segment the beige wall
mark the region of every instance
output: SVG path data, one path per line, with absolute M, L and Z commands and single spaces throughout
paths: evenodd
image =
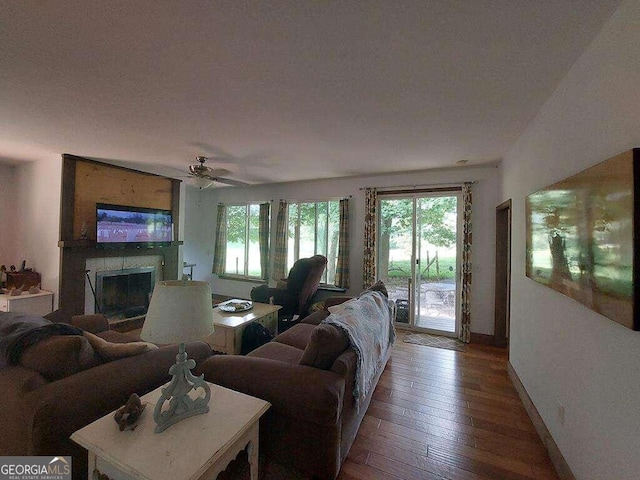
M 635 0 L 623 3 L 542 108 L 536 118 L 504 159 L 503 199 L 513 198 L 513 232 L 511 338 L 510 360 L 572 470 L 578 480 L 594 479 L 637 480 L 640 464 L 637 446 L 640 442 L 640 368 L 640 332 L 634 332 L 527 278 L 525 272 L 524 197 L 530 193 L 640 144 L 640 3 Z M 565 409 L 564 425 L 559 420 L 558 409 L 561 403 Z
M 59 236 L 61 181 L 61 172 L 62 162 L 60 156 L 53 156 L 49 159 L 25 163 L 16 166 L 16 203 L 19 207 L 19 220 L 16 225 L 15 235 L 16 241 L 15 255 L 19 261 L 26 260 L 28 266 L 32 267 L 42 275 L 42 288 L 54 292 L 54 308 L 57 308 L 59 275 L 60 255 L 58 244 Z
M 0 164 L 0 265 L 4 264 L 8 268 L 12 263 L 19 267 L 19 259 L 16 252 L 16 237 L 15 233 L 20 210 L 20 206 L 16 202 L 16 182 L 15 167 Z

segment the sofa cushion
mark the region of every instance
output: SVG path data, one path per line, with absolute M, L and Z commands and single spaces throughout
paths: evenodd
M 315 326 L 307 345 L 300 360 L 300 364 L 314 367 L 325 370 L 329 370 L 337 357 L 349 347 L 349 340 L 347 335 L 342 329 L 325 323 Z
M 42 376 L 51 381 L 60 379 L 100 364 L 101 360 L 95 353 L 89 341 L 81 335 L 61 335 L 47 338 L 25 349 L 20 358 L 20 364 L 25 367 L 39 372 Z
M 274 338 L 273 341 L 285 344 L 299 349 L 304 350 L 315 327 L 315 325 L 309 324 L 299 323 L 288 329 Z
M 144 342 L 114 343 L 108 341 L 100 337 L 85 331 L 83 334 L 87 339 L 97 354 L 105 361 L 110 361 L 122 358 L 141 354 L 151 350 L 157 349 L 158 347 L 152 343 Z
M 249 357 L 255 357 L 275 360 L 291 364 L 298 364 L 302 355 L 303 350 L 281 343 L 272 341 L 258 348 L 247 355 Z
M 95 335 L 109 342 L 114 343 L 124 343 L 137 342 L 141 341 L 139 334 L 139 332 L 121 332 L 110 330 L 106 330 Z
M 68 323 L 81 329 L 95 334 L 109 330 L 109 323 L 106 317 L 101 314 L 87 314 L 83 315 L 73 315 Z

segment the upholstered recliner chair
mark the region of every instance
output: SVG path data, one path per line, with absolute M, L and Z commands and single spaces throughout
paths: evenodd
M 279 282 L 279 287 L 271 288 L 266 285 L 255 287 L 251 292 L 251 300 L 262 303 L 269 303 L 270 298 L 273 297 L 273 303 L 282 306 L 278 316 L 278 331 L 281 332 L 287 329 L 308 315 L 308 310 L 313 296 L 317 290 L 323 273 L 327 264 L 327 258 L 322 255 L 315 255 L 309 258 L 303 258 L 296 261 L 291 269 L 287 278 Z

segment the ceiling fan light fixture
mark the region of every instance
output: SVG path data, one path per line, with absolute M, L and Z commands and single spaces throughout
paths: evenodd
M 212 185 L 213 181 L 207 178 L 203 177 L 195 177 L 195 175 L 192 179 L 192 184 L 196 187 L 200 189 L 205 189 Z

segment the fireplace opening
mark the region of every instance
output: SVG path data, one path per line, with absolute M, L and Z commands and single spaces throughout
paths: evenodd
M 99 311 L 108 318 L 131 318 L 146 314 L 155 283 L 155 267 L 144 267 L 130 269 L 96 272 L 96 299 Z

